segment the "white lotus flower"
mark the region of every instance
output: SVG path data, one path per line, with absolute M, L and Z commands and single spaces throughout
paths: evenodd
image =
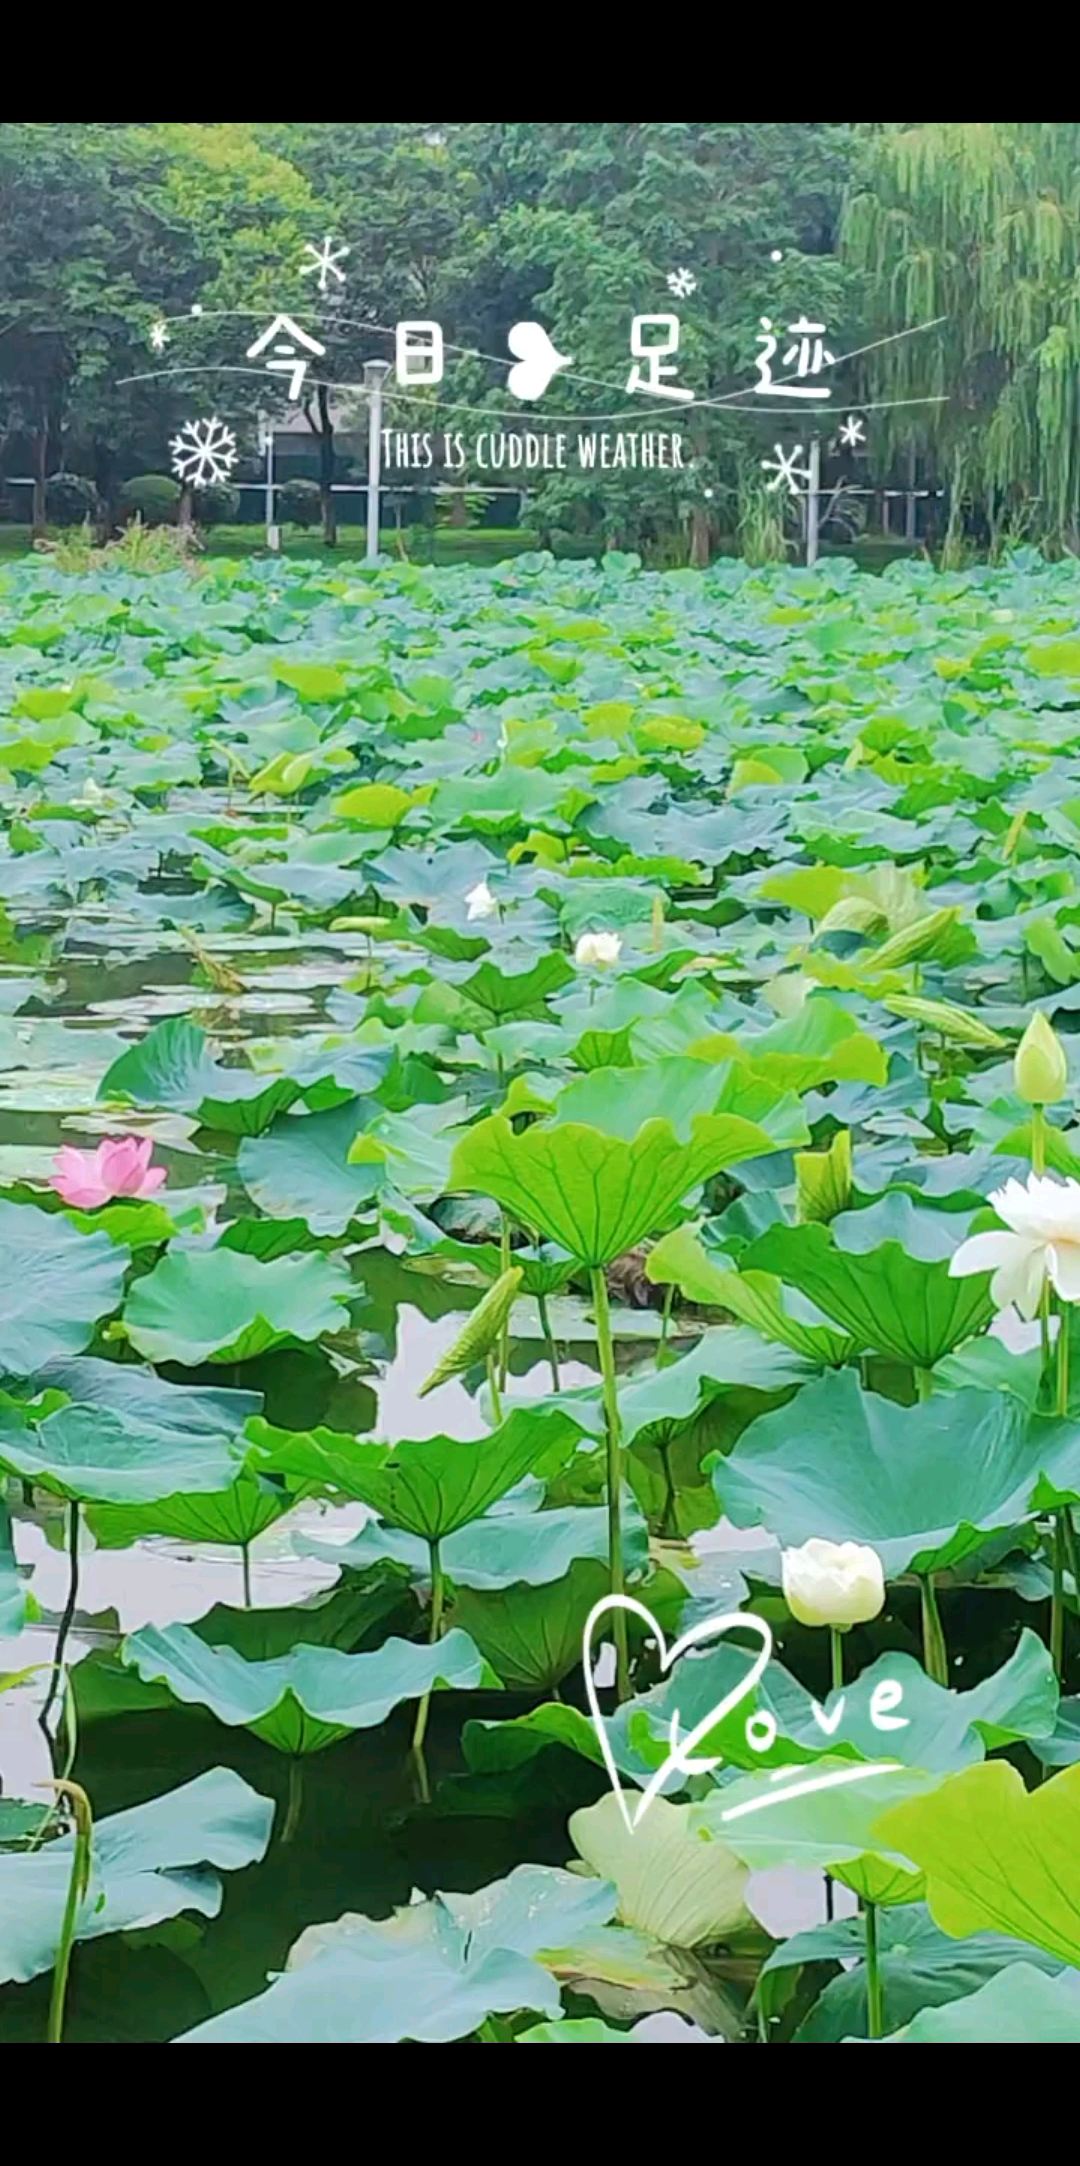
M 785 1600 L 793 1616 L 803 1625 L 842 1629 L 874 1619 L 884 1606 L 885 1590 L 882 1562 L 873 1548 L 851 1542 L 840 1544 L 813 1538 L 797 1549 L 782 1552 L 782 1578 Z
M 609 968 L 618 963 L 622 950 L 622 940 L 618 934 L 606 932 L 584 933 L 578 940 L 575 951 L 575 962 L 580 967 Z
M 1036 1316 L 1047 1280 L 1066 1303 L 1080 1301 L 1080 1182 L 1031 1174 L 1024 1183 L 1012 1178 L 989 1198 L 990 1203 L 1009 1231 L 980 1233 L 964 1242 L 950 1259 L 950 1276 L 959 1277 L 992 1271 L 991 1298 L 999 1311 L 1013 1305 L 1028 1322 Z
M 466 895 L 467 917 L 469 922 L 487 919 L 497 913 L 499 907 L 497 900 L 490 889 L 486 880 L 483 880 Z

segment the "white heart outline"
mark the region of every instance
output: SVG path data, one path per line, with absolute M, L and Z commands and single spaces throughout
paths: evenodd
M 721 1762 L 691 1763 L 689 1758 L 695 1746 L 757 1685 L 773 1653 L 773 1633 L 767 1621 L 750 1612 L 733 1612 L 701 1622 L 676 1641 L 670 1649 L 656 1620 L 643 1604 L 623 1594 L 608 1594 L 595 1605 L 587 1620 L 583 1637 L 583 1667 L 591 1717 L 608 1775 L 629 1833 L 633 1834 L 674 1768 L 686 1773 L 701 1772 Z M 593 1633 L 600 1618 L 619 1609 L 637 1616 L 651 1629 L 661 1653 L 661 1670 L 667 1674 L 682 1653 L 710 1638 L 721 1637 L 738 1626 L 759 1633 L 763 1648 L 744 1679 L 678 1744 L 678 1711 L 673 1714 L 670 1733 L 674 1749 L 646 1787 L 633 1819 L 629 1812 L 598 1700 L 591 1657 Z

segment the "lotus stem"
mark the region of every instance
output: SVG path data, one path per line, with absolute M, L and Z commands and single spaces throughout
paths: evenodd
M 487 1374 L 492 1403 L 493 1424 L 497 1427 L 501 1424 L 503 1416 L 502 1404 L 497 1371 L 497 1362 L 493 1353 L 487 1356 Z
M 880 2040 L 884 2034 L 884 2010 L 883 1981 L 880 1968 L 877 1905 L 867 1902 L 864 1913 L 867 1992 L 868 2038 L 872 2041 Z
M 937 1599 L 933 1572 L 920 1576 L 924 1664 L 928 1676 L 940 1685 L 949 1687 L 947 1647 Z
M 243 1606 L 247 1611 L 253 1607 L 252 1594 L 250 1542 L 244 1542 L 241 1547 L 242 1571 Z
M 1062 1513 L 1057 1512 L 1053 1519 L 1052 1571 L 1053 1579 L 1050 1625 L 1050 1653 L 1055 1674 L 1060 1685 L 1063 1675 L 1064 1633 L 1064 1594 L 1065 1542 Z
M 917 1366 L 914 1371 L 917 1397 L 920 1402 L 926 1401 L 932 1396 L 933 1388 L 933 1378 L 931 1370 L 921 1366 Z
M 509 1326 L 510 1318 L 508 1310 L 499 1335 L 498 1350 L 498 1380 L 500 1392 L 505 1392 L 509 1373 Z M 500 1223 L 500 1278 L 505 1278 L 512 1265 L 510 1225 L 507 1215 L 503 1211 Z
M 561 1385 L 556 1344 L 552 1330 L 546 1294 L 538 1292 L 537 1299 L 538 1313 L 551 1373 L 553 1391 L 557 1394 L 561 1391 Z
M 1063 1419 L 1067 1416 L 1069 1401 L 1069 1325 L 1068 1312 L 1064 1304 L 1059 1304 L 1057 1346 L 1057 1415 Z
M 299 1755 L 292 1755 L 289 1760 L 287 1802 L 280 1840 L 283 1847 L 293 1844 L 297 1833 L 303 1806 L 304 1785 L 303 1762 Z
M 40 1727 L 51 1746 L 52 1740 L 48 1725 L 50 1716 L 60 1688 L 67 1643 L 76 1612 L 79 1587 L 79 1547 L 80 1511 L 78 1502 L 72 1498 L 69 1504 L 68 1527 L 69 1582 L 67 1598 L 57 1634 L 49 1690 L 39 1718 Z
M 1032 1108 L 1031 1135 L 1031 1152 L 1033 1173 L 1041 1177 L 1045 1172 L 1046 1121 L 1044 1107 L 1035 1104 Z
M 46 2039 L 48 2043 L 63 2043 L 63 2030 L 71 1956 L 80 1908 L 86 1897 L 90 1880 L 93 1822 L 89 1799 L 81 1787 L 67 1780 L 54 1785 L 58 1794 L 68 1798 L 73 1808 L 75 1824 L 73 1857 L 64 1914 L 54 1967 Z
M 843 1638 L 842 1632 L 837 1627 L 830 1627 L 831 1671 L 831 1687 L 834 1692 L 842 1691 L 844 1687 L 844 1671 Z
M 666 1348 L 668 1341 L 675 1289 L 674 1281 L 666 1287 L 664 1302 L 661 1335 L 661 1345 Z
M 429 1545 L 431 1576 L 431 1606 L 429 1630 L 429 1644 L 434 1645 L 441 1635 L 445 1593 L 445 1585 L 439 1540 L 430 1540 Z M 418 1707 L 411 1749 L 415 1757 L 421 1764 L 429 1717 L 431 1696 L 430 1691 L 422 1697 Z
M 624 1587 L 621 1529 L 622 1450 L 613 1339 L 605 1273 L 601 1267 L 593 1267 L 590 1276 L 602 1377 L 606 1433 L 610 1584 L 612 1594 L 621 1595 Z M 629 1697 L 630 1686 L 626 1613 L 620 1609 L 614 1613 L 613 1624 L 616 1655 L 616 1698 L 621 1703 Z
M 1064 1507 L 1059 1516 L 1065 1545 L 1067 1565 L 1074 1582 L 1074 1593 L 1080 1599 L 1080 1560 L 1078 1556 L 1076 1532 L 1073 1520 L 1071 1507 Z
M 678 1496 L 670 1461 L 670 1440 L 658 1444 L 665 1485 L 665 1495 L 660 1527 L 661 1537 L 665 1539 L 677 1539 L 678 1529 L 677 1516 Z

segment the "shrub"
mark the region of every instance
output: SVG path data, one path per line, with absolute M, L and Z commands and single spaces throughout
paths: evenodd
M 321 493 L 317 482 L 298 476 L 280 489 L 276 499 L 279 518 L 306 530 L 321 523 Z
M 135 476 L 125 483 L 121 495 L 121 510 L 126 515 L 134 515 L 147 525 L 167 525 L 175 522 L 181 494 L 180 483 L 170 475 L 152 473 Z
M 205 528 L 228 523 L 236 518 L 241 502 L 239 491 L 230 483 L 210 485 L 196 490 L 194 498 L 194 516 L 198 525 Z
M 56 526 L 66 528 L 82 525 L 96 513 L 98 504 L 97 491 L 92 481 L 80 475 L 61 471 L 51 477 L 46 484 L 46 508 L 49 521 Z

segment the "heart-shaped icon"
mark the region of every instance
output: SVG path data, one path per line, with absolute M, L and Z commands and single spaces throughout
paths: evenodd
M 674 1769 L 684 1774 L 707 1771 L 720 1762 L 696 1762 L 691 1758 L 695 1748 L 757 1685 L 771 1657 L 774 1637 L 767 1621 L 751 1613 L 734 1612 L 703 1621 L 687 1632 L 669 1649 L 657 1621 L 643 1604 L 628 1596 L 612 1594 L 601 1599 L 589 1614 L 583 1638 L 583 1663 L 589 1708 L 607 1771 L 628 1831 L 632 1834 Z M 652 1777 L 631 1818 L 599 1704 L 593 1672 L 592 1645 L 595 1628 L 603 1616 L 620 1609 L 638 1617 L 650 1630 L 659 1648 L 662 1672 L 668 1672 L 681 1655 L 709 1640 L 720 1638 L 739 1627 L 760 1635 L 761 1650 L 744 1677 L 680 1742 L 678 1711 L 672 1717 L 670 1729 L 672 1752 Z
M 508 389 L 513 397 L 522 401 L 533 401 L 541 397 L 558 371 L 571 365 L 571 359 L 558 352 L 544 327 L 534 322 L 519 322 L 511 328 L 508 337 L 509 351 L 517 357 L 516 365 L 508 372 Z

